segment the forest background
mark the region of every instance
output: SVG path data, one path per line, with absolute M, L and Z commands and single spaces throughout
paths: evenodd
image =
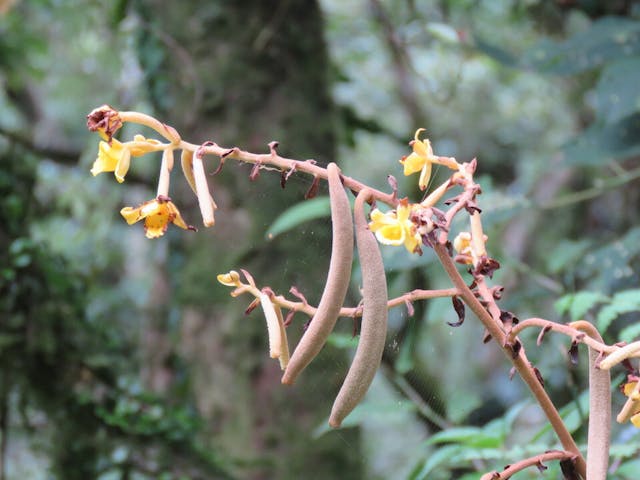
M 383 365 L 367 398 L 339 431 L 329 431 L 325 421 L 355 345 L 352 322 L 342 319 L 330 344 L 294 388 L 281 386 L 278 365 L 267 358 L 266 336 L 259 312 L 244 317 L 242 302 L 233 301 L 214 277 L 240 265 L 279 293 L 294 285 L 315 304 L 326 274 L 330 242 L 328 211 L 299 210 L 288 225 L 275 220 L 290 206 L 302 201 L 311 179 L 294 175 L 283 191 L 277 173 L 264 172 L 256 182 L 249 182 L 250 167 L 234 164 L 212 179 L 219 208 L 215 227 L 195 233 L 169 230 L 161 240 L 145 240 L 141 227 L 128 227 L 118 213 L 122 206 L 139 204 L 154 193 L 157 164 L 135 160 L 124 184 L 88 173 L 97 151 L 97 139 L 85 129 L 86 114 L 101 104 L 149 113 L 177 128 L 185 139 L 265 152 L 269 141 L 278 139 L 282 156 L 338 163 L 346 174 L 383 189 L 390 173 L 397 177 L 403 193 L 420 196 L 400 174 L 399 163 L 416 128 L 425 127 L 437 154 L 479 160 L 482 205 L 491 255 L 503 264 L 494 281 L 506 287 L 502 307 L 523 318 L 534 315 L 561 321 L 586 317 L 604 330 L 607 342 L 639 336 L 640 210 L 640 9 L 635 1 L 309 0 L 258 1 L 59 0 L 0 1 L 0 463 L 0 479 L 208 479 L 213 478 L 282 479 L 471 478 L 556 444 L 519 379 L 512 380 L 496 346 L 481 344 L 482 328 L 470 318 L 458 329 L 448 325 L 455 317 L 448 299 L 416 304 L 412 317 L 402 308 L 392 310 Z M 529 353 L 578 439 L 584 440 L 586 354 L 571 366 L 565 339 L 548 338 L 542 347 L 529 346 Z M 387 246 L 383 249 L 392 297 L 414 288 L 446 288 L 448 284 L 429 250 L 421 258 Z M 613 479 L 630 479 L 639 468 L 640 434 L 630 425 L 613 431 Z M 198 224 L 197 207 L 185 184 L 174 191 L 189 223 Z M 299 338 L 306 320 L 299 316 L 288 329 L 292 342 Z M 347 302 L 358 302 L 356 279 Z M 558 478 L 557 466 L 551 465 L 546 478 Z

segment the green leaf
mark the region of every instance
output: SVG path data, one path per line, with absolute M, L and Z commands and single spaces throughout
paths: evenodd
M 606 123 L 614 123 L 640 110 L 640 57 L 633 57 L 615 62 L 606 66 L 601 75 L 595 93 L 596 109 L 600 119 Z
M 437 433 L 431 436 L 426 442 L 427 445 L 442 443 L 465 443 L 470 439 L 482 434 L 482 430 L 478 427 L 453 427 Z
M 640 450 L 640 442 L 636 440 L 637 441 L 629 441 L 632 439 L 627 439 L 624 443 L 612 444 L 610 450 L 610 455 L 618 459 L 627 458 L 634 456 L 635 457 L 637 452 Z
M 501 437 L 489 434 L 483 429 L 476 427 L 457 427 L 438 432 L 427 440 L 426 444 L 429 445 L 441 443 L 455 443 L 467 446 L 488 448 L 495 447 L 499 447 L 502 443 Z
M 546 260 L 549 270 L 553 273 L 559 273 L 567 269 L 570 269 L 579 263 L 585 252 L 591 245 L 591 240 L 583 239 L 575 241 L 566 239 L 559 241 Z
M 570 433 L 574 432 L 581 426 L 586 424 L 589 411 L 589 393 L 588 389 L 579 394 L 576 400 L 568 403 L 558 410 L 559 413 Z M 552 431 L 551 423 L 546 423 L 533 437 L 531 442 L 535 442 L 548 433 Z M 617 387 L 623 379 L 624 375 L 617 375 L 611 379 L 611 392 L 616 391 Z
M 566 427 L 569 431 L 571 433 L 575 432 L 580 426 L 586 423 L 586 415 L 588 415 L 589 401 L 588 390 L 586 390 L 580 394 L 576 400 L 568 403 L 558 411 Z M 533 437 L 531 441 L 537 441 L 544 435 L 552 431 L 551 425 L 547 422 Z
M 584 317 L 587 312 L 597 304 L 608 301 L 609 300 L 607 296 L 599 292 L 585 291 L 576 292 L 578 293 L 565 295 L 556 301 L 554 306 L 560 315 L 568 312 L 572 321 L 578 320 Z
M 327 344 L 335 347 L 341 349 L 355 348 L 358 343 L 358 337 L 355 337 L 351 334 L 342 333 L 336 332 L 332 332 L 327 339 Z
M 619 337 L 620 340 L 625 342 L 630 343 L 636 340 L 640 337 L 640 321 L 638 321 L 621 330 Z
M 425 462 L 421 466 L 419 465 L 410 476 L 410 480 L 421 480 L 429 478 L 428 475 L 434 469 L 444 463 L 450 461 L 452 457 L 461 451 L 462 447 L 455 445 L 447 445 L 437 450 L 427 458 Z
M 376 401 L 366 400 L 358 405 L 354 409 L 343 421 L 340 429 L 354 427 L 358 426 L 369 418 L 374 418 L 378 421 L 384 421 L 390 424 L 397 424 L 397 420 L 408 413 L 412 413 L 416 411 L 416 406 L 412 402 L 407 400 L 399 401 Z M 329 426 L 327 417 L 321 424 L 314 429 L 312 436 L 317 438 L 334 429 Z
M 455 28 L 448 24 L 436 22 L 428 22 L 425 26 L 425 30 L 429 33 L 435 38 L 439 40 L 444 43 L 456 44 L 460 44 L 460 39 L 458 33 Z
M 626 18 L 616 17 L 603 17 L 593 23 L 589 29 L 578 33 L 566 40 L 558 43 L 546 39 L 525 53 L 520 65 L 525 68 L 532 68 L 542 72 L 566 75 L 571 75 L 596 68 L 608 62 L 635 55 L 640 54 L 640 22 Z
M 497 45 L 495 45 L 486 41 L 482 38 L 475 36 L 474 41 L 476 48 L 488 56 L 502 64 L 509 67 L 516 67 L 518 63 L 517 57 L 507 50 Z
M 595 250 L 591 249 L 585 253 L 581 268 L 576 272 L 580 278 L 589 281 L 593 290 L 609 291 L 622 280 L 634 274 L 629 265 L 635 255 L 640 254 L 640 227 L 635 227 L 619 238 Z
M 630 289 L 626 290 L 622 290 L 618 292 L 613 296 L 612 301 L 631 308 L 640 306 L 640 289 Z
M 598 314 L 597 319 L 598 329 L 602 332 L 606 331 L 612 322 L 621 314 L 628 313 L 640 310 L 640 289 L 631 289 L 618 292 L 611 298 L 611 303 L 603 307 Z
M 625 158 L 640 153 L 640 112 L 636 112 L 613 123 L 596 122 L 575 139 L 564 147 L 565 162 L 570 165 L 603 165 L 614 159 Z
M 21 335 L 4 333 L 0 333 L 0 352 L 7 348 L 12 346 L 20 342 L 23 338 Z
M 308 221 L 329 216 L 330 214 L 330 203 L 328 195 L 311 199 L 297 204 L 289 208 L 279 215 L 268 229 L 265 237 L 270 240 L 280 234 L 288 231 Z
M 637 478 L 638 473 L 640 470 L 640 459 L 637 459 L 626 462 L 619 466 L 616 470 L 617 478 L 628 479 L 633 479 Z

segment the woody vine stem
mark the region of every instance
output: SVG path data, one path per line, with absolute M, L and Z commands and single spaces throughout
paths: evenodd
M 339 317 L 362 317 L 360 337 L 354 359 L 332 408 L 329 424 L 337 428 L 366 394 L 380 363 L 385 342 L 388 309 L 404 305 L 412 315 L 412 302 L 449 296 L 460 320 L 449 325 L 461 326 L 465 317 L 465 307 L 471 310 L 486 329 L 485 342 L 492 340 L 500 347 L 530 390 L 555 432 L 563 450 L 545 452 L 513 463 L 500 472 L 487 472 L 482 480 L 503 480 L 528 467 L 544 468 L 543 462 L 558 460 L 566 478 L 606 479 L 608 465 L 611 413 L 610 369 L 621 364 L 627 370 L 627 379 L 621 391 L 629 398 L 616 419 L 620 422 L 630 421 L 640 429 L 640 377 L 632 362 L 640 356 L 640 343 L 606 345 L 593 325 L 585 321 L 564 324 L 538 318 L 521 321 L 512 313 L 502 310 L 498 305 L 503 288 L 487 283 L 500 264 L 488 255 L 477 197 L 482 190 L 474 180 L 477 160 L 460 163 L 454 158 L 435 155 L 428 140 L 420 138 L 423 129 L 418 129 L 410 144 L 412 152 L 400 160 L 406 176 L 419 173 L 418 186 L 427 191 L 433 165 L 441 165 L 453 171 L 448 179 L 416 203 L 399 196 L 395 178 L 389 175 L 390 193 L 374 189 L 342 173 L 335 163 L 322 167 L 312 160 L 303 161 L 281 157 L 277 152 L 277 142 L 269 142 L 269 153 L 258 154 L 209 142 L 199 145 L 185 141 L 175 129 L 146 114 L 122 111 L 103 104 L 88 115 L 87 127 L 102 137 L 91 173 L 113 172 L 118 182 L 123 182 L 132 158 L 162 151 L 157 196 L 139 206 L 122 208 L 121 214 L 130 225 L 143 220 L 147 238 L 162 237 L 170 224 L 193 231 L 169 196 L 171 174 L 175 150 L 181 150 L 181 170 L 197 198 L 205 228 L 214 226 L 216 205 L 204 161 L 208 157 L 218 157 L 219 163 L 213 174 L 219 175 L 225 162 L 230 160 L 252 164 L 250 179 L 256 181 L 262 169 L 279 171 L 283 189 L 290 176 L 297 173 L 313 176 L 313 181 L 304 198 L 316 196 L 320 181 L 328 181 L 332 223 L 332 245 L 330 266 L 324 291 L 317 307 L 310 305 L 302 293 L 293 287 L 289 292 L 295 300 L 275 292 L 267 286 L 260 287 L 248 271 L 233 271 L 218 275 L 218 282 L 233 288 L 232 297 L 248 294 L 254 297 L 246 311 L 261 307 L 266 319 L 270 356 L 278 359 L 284 372 L 281 382 L 291 385 L 321 350 Z M 585 459 L 545 390 L 541 373 L 530 363 L 518 334 L 526 328 L 539 328 L 538 346 L 547 332 L 554 332 L 571 338 L 570 355 L 576 355 L 578 344 L 586 344 L 589 350 L 589 385 L 590 407 L 588 445 Z M 452 283 L 452 288 L 433 290 L 416 289 L 395 298 L 388 299 L 385 272 L 379 244 L 405 247 L 409 254 L 422 254 L 422 248 L 432 248 Z M 350 280 L 355 240 L 362 273 L 362 303 L 352 308 L 343 305 Z M 299 343 L 290 355 L 286 331 L 296 312 L 312 318 Z M 132 141 L 122 142 L 113 136 L 127 122 L 152 128 L 163 140 L 135 135 Z M 450 227 L 455 216 L 467 214 L 470 228 L 450 240 Z M 468 285 L 455 263 L 465 265 L 471 278 Z M 357 196 L 352 213 L 347 190 Z M 381 203 L 389 207 L 385 213 L 377 207 Z M 366 213 L 365 204 L 372 206 Z

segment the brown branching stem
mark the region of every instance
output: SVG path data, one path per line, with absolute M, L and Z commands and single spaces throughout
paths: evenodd
M 579 323 L 580 329 L 577 328 L 575 323 L 569 325 L 563 324 L 540 318 L 533 317 L 521 321 L 510 330 L 507 334 L 509 341 L 513 341 L 521 332 L 528 328 L 536 327 L 545 330 L 563 334 L 571 338 L 571 340 L 579 343 L 583 343 L 590 348 L 603 353 L 613 353 L 621 347 L 607 345 L 602 341 L 600 336 L 595 329 L 591 330 L 587 330 L 584 327 L 583 323 Z M 585 330 L 586 332 L 580 331 Z
M 188 150 L 193 152 L 197 151 L 203 155 L 211 155 L 226 159 L 233 159 L 241 162 L 260 165 L 260 168 L 268 168 L 267 165 L 271 165 L 281 171 L 294 171 L 306 173 L 314 177 L 327 180 L 327 172 L 325 168 L 317 165 L 315 161 L 311 160 L 302 161 L 283 157 L 277 154 L 272 147 L 269 153 L 257 154 L 246 151 L 236 147 L 230 148 L 220 146 L 212 142 L 208 142 L 202 146 L 182 140 L 178 133 L 171 127 L 148 115 L 138 112 L 119 112 L 120 119 L 124 122 L 132 122 L 141 124 L 151 128 L 168 140 L 178 149 Z M 397 206 L 397 199 L 393 193 L 388 194 L 370 187 L 350 177 L 342 175 L 343 185 L 355 193 L 359 192 L 365 188 L 369 188 L 373 199 L 393 207 Z
M 571 460 L 575 458 L 575 454 L 571 452 L 557 450 L 553 450 L 525 459 L 519 461 L 513 464 L 509 465 L 501 472 L 494 471 L 483 475 L 479 480 L 506 480 L 510 478 L 515 474 L 527 468 L 535 466 L 542 469 L 545 462 L 556 460 Z
M 416 289 L 394 298 L 390 299 L 387 303 L 387 308 L 390 309 L 396 307 L 405 305 L 412 302 L 436 298 L 451 297 L 455 296 L 459 294 L 457 288 L 450 288 L 448 289 L 442 289 L 428 290 Z M 285 309 L 305 314 L 310 317 L 313 317 L 317 311 L 317 308 L 304 301 L 292 301 L 281 295 L 275 295 L 271 298 L 273 303 Z M 340 309 L 339 317 L 357 318 L 362 316 L 362 305 L 355 307 L 344 307 Z
M 526 356 L 522 347 L 515 356 L 511 345 L 508 341 L 507 333 L 503 331 L 499 317 L 495 318 L 486 310 L 462 278 L 444 245 L 436 244 L 434 249 L 447 274 L 459 292 L 459 296 L 478 318 L 512 363 L 534 396 L 550 423 L 564 449 L 576 456 L 576 469 L 584 477 L 586 473 L 586 463 L 575 442 L 565 425 L 556 408 L 538 379 L 534 370 Z

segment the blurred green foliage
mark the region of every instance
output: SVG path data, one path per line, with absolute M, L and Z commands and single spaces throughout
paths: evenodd
M 95 140 L 83 131 L 82 116 L 102 102 L 156 114 L 191 140 L 214 139 L 258 150 L 277 137 L 285 155 L 335 160 L 347 174 L 386 190 L 388 173 L 397 176 L 402 192 L 418 199 L 414 183 L 403 178 L 397 159 L 408 152 L 407 142 L 417 127 L 426 127 L 436 152 L 463 160 L 478 156 L 484 193 L 480 198 L 492 253 L 503 265 L 495 280 L 507 287 L 501 306 L 520 316 L 593 320 L 609 342 L 639 338 L 640 170 L 640 13 L 633 2 L 548 2 L 535 0 L 390 2 L 322 0 L 323 25 L 289 21 L 288 1 L 274 9 L 267 3 L 183 2 L 159 13 L 161 2 L 130 0 L 111 2 L 40 0 L 16 3 L 0 20 L 0 225 L 0 360 L 0 424 L 5 452 L 25 434 L 31 458 L 40 458 L 56 478 L 226 478 L 229 470 L 290 478 L 341 472 L 341 478 L 478 478 L 484 472 L 557 445 L 526 393 L 490 345 L 481 346 L 482 330 L 470 319 L 458 330 L 446 325 L 455 315 L 446 299 L 392 311 L 383 369 L 368 397 L 338 433 L 318 426 L 347 365 L 343 352 L 353 348 L 352 326 L 345 321 L 301 389 L 281 390 L 267 363 L 261 319 L 237 320 L 244 306 L 228 306 L 227 291 L 216 286 L 213 274 L 247 264 L 264 274 L 259 279 L 283 290 L 294 283 L 313 295 L 326 267 L 327 203 L 323 198 L 283 211 L 299 200 L 311 181 L 294 175 L 282 194 L 277 176 L 264 171 L 260 182 L 249 184 L 244 170 L 227 167 L 215 180 L 222 208 L 214 231 L 194 235 L 172 232 L 156 244 L 143 241 L 139 227 L 126 228 L 116 212 L 123 204 L 137 204 L 152 195 L 154 166 L 136 162 L 124 190 L 110 178 L 91 179 L 87 170 L 95 154 Z M 568 340 L 548 337 L 542 346 L 527 349 L 580 442 L 585 442 L 586 405 L 584 365 L 571 369 L 561 353 L 568 350 Z M 411 289 L 448 287 L 432 256 L 410 257 L 402 250 L 383 249 L 392 296 Z M 613 480 L 635 479 L 640 441 L 637 430 L 623 425 L 614 430 L 612 457 L 618 463 Z M 171 377 L 164 388 L 152 388 L 141 372 L 157 366 Z M 311 52 L 323 34 L 328 44 L 331 64 Z M 185 200 L 185 216 L 196 218 L 197 206 Z M 191 344 L 184 330 L 199 314 Z M 144 352 L 145 333 L 161 338 Z M 559 467 L 550 463 L 545 478 L 559 477 Z M 358 301 L 359 276 L 356 271 L 351 301 Z M 318 7 L 315 2 L 299 3 L 294 12 Z M 306 40 L 292 46 L 284 40 L 296 35 Z M 270 224 L 275 238 L 263 240 Z M 241 459 L 230 461 L 226 448 Z M 519 475 L 538 478 L 537 470 Z

